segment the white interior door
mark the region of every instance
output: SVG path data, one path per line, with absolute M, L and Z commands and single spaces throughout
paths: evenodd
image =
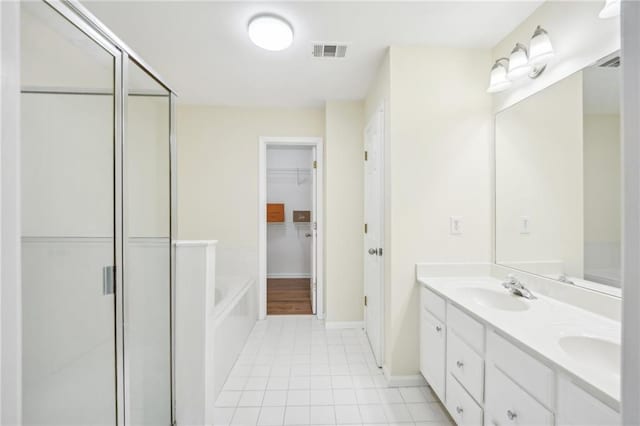
M 383 258 L 383 182 L 383 110 L 379 109 L 372 117 L 365 128 L 365 138 L 364 217 L 365 221 L 364 256 L 365 324 L 365 330 L 378 366 L 382 366 L 383 358 Z
M 311 261 L 312 265 L 311 270 L 310 291 L 311 297 L 312 313 L 317 315 L 317 235 L 317 169 L 316 167 L 317 163 L 316 158 L 317 152 L 317 148 L 313 146 L 312 153 L 312 174 L 312 197 L 311 228 Z

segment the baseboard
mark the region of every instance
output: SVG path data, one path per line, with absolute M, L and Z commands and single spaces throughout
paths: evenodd
M 383 372 L 386 380 L 389 387 L 403 387 L 426 386 L 427 382 L 421 374 L 413 375 L 390 375 L 388 370 L 386 366 L 383 366 Z
M 273 273 L 271 274 L 267 274 L 267 279 L 289 279 L 304 278 L 306 279 L 311 278 L 311 274 L 299 273 Z
M 325 321 L 325 328 L 328 329 L 364 329 L 364 321 Z

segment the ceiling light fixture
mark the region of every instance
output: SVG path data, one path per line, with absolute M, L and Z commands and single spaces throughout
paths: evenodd
M 288 22 L 279 16 L 268 14 L 264 14 L 253 17 L 249 22 L 248 27 L 248 33 L 249 37 L 254 44 L 264 49 L 271 51 L 281 51 L 291 46 L 293 39 L 293 28 Z
M 534 79 L 541 75 L 545 70 L 548 62 L 554 55 L 554 50 L 550 39 L 546 30 L 538 25 L 534 32 L 530 42 L 529 48 L 523 44 L 517 43 L 511 52 L 509 58 L 499 58 L 492 67 L 490 74 L 490 82 L 487 91 L 490 93 L 494 93 L 504 90 L 510 86 L 512 82 L 526 76 L 530 78 Z
M 602 10 L 600 11 L 599 16 L 600 18 L 605 19 L 616 17 L 620 15 L 620 0 L 606 0 L 605 4 Z

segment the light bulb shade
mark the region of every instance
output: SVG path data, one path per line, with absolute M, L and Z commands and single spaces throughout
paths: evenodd
M 293 30 L 290 24 L 282 18 L 274 15 L 260 15 L 255 17 L 249 21 L 248 30 L 249 37 L 254 44 L 264 49 L 272 51 L 279 51 L 287 48 L 293 43 Z
M 515 80 L 529 74 L 532 68 L 529 62 L 528 54 L 526 48 L 522 45 L 518 43 L 514 48 L 511 53 L 509 58 L 509 62 L 508 71 L 507 75 L 510 80 Z
M 529 48 L 529 65 L 536 66 L 546 64 L 554 55 L 554 50 L 547 32 L 538 25 L 532 37 Z
M 605 19 L 616 17 L 620 15 L 620 0 L 606 0 L 605 4 L 599 15 L 600 18 Z
M 488 86 L 487 92 L 494 93 L 502 91 L 508 88 L 512 83 L 507 77 L 507 69 L 503 64 L 498 61 L 493 66 L 491 70 L 489 88 Z

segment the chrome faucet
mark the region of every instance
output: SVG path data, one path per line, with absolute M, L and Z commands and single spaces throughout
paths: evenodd
M 523 297 L 530 300 L 537 299 L 530 290 L 525 287 L 523 283 L 518 280 L 515 276 L 509 274 L 507 281 L 502 283 L 502 286 L 507 289 L 513 294 L 517 296 Z

